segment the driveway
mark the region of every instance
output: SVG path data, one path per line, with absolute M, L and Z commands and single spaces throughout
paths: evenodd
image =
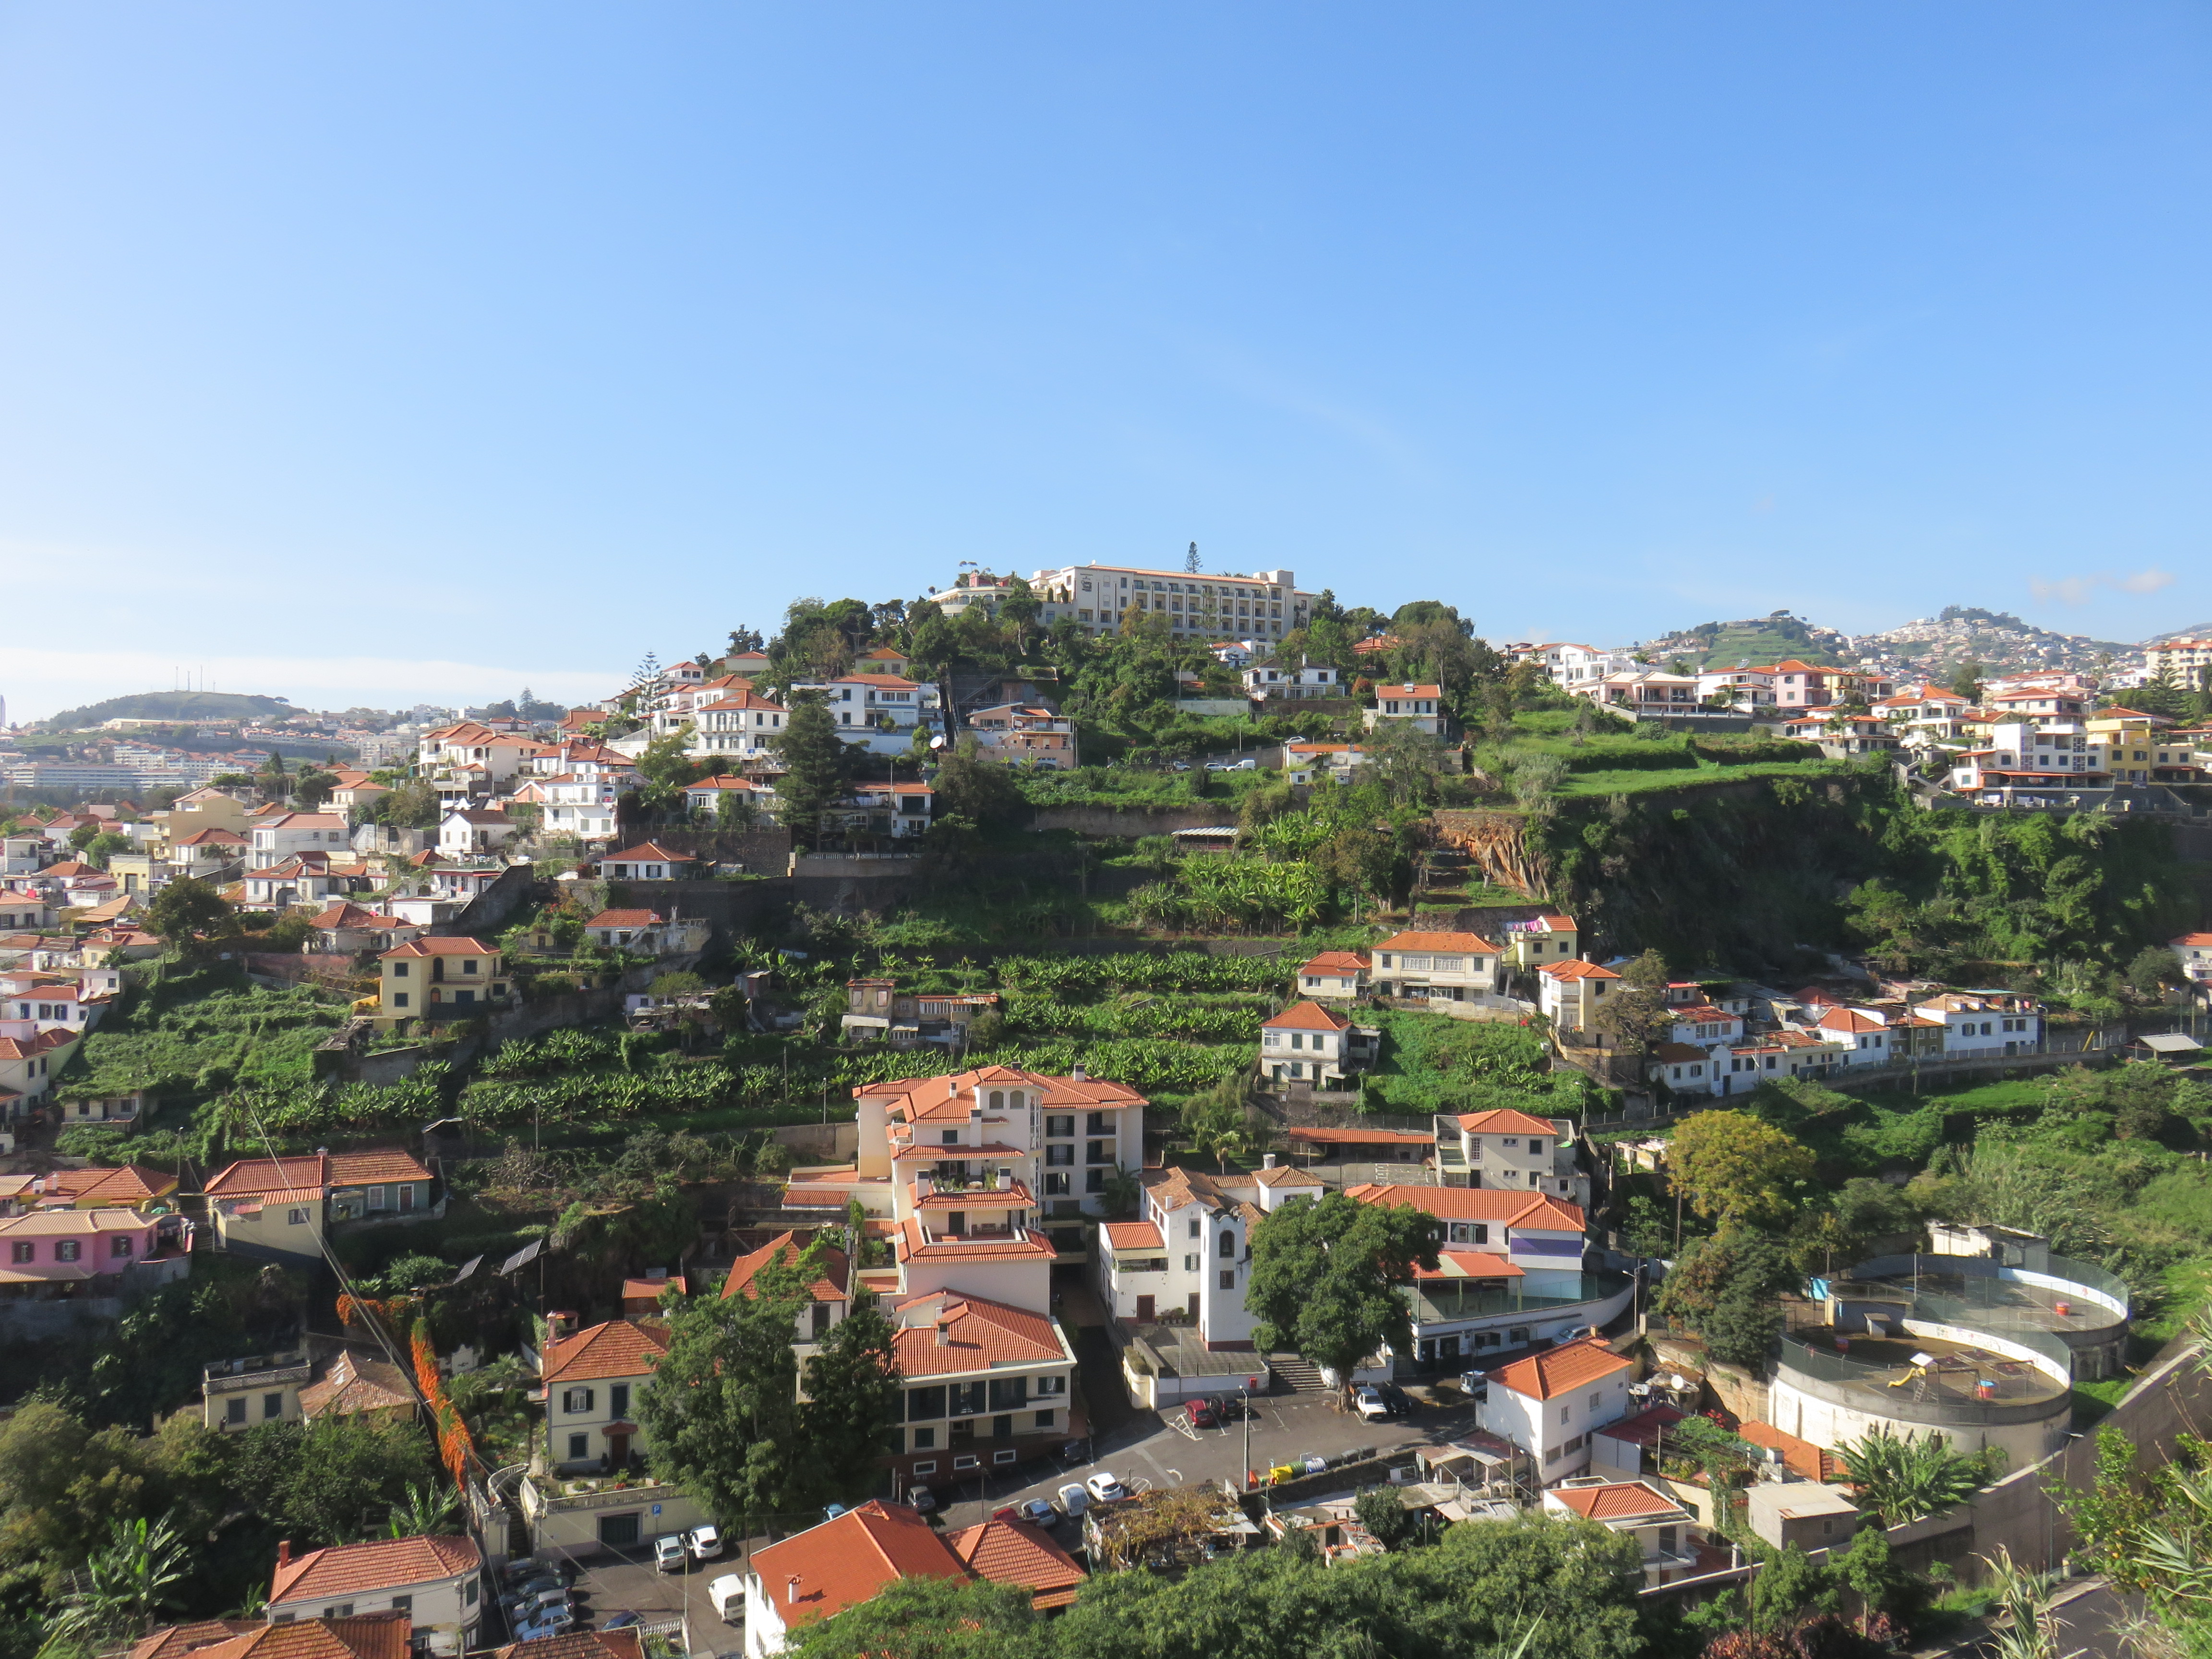
M 715 1618 L 705 1588 L 711 1580 L 726 1572 L 744 1571 L 743 1560 L 734 1547 L 726 1548 L 721 1559 L 704 1564 L 688 1563 L 684 1572 L 661 1573 L 653 1564 L 650 1539 L 641 1547 L 622 1551 L 595 1550 L 587 1557 L 578 1557 L 578 1576 L 572 1590 L 579 1628 L 600 1628 L 617 1612 L 636 1612 L 649 1626 L 689 1613 L 696 1651 L 721 1653 L 742 1649 L 742 1626 L 722 1626 Z

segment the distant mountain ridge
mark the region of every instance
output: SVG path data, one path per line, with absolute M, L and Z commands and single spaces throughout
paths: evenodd
M 59 713 L 43 724 L 51 731 L 81 730 L 97 726 L 112 719 L 173 720 L 180 723 L 235 723 L 271 717 L 283 718 L 297 713 L 286 698 L 248 694 L 175 690 L 126 695 Z
M 2138 659 L 2142 646 L 2056 632 L 2028 623 L 2011 613 L 1952 605 L 1937 614 L 1887 630 L 1854 637 L 1781 610 L 1764 617 L 1698 624 L 1638 647 L 1638 654 L 1662 666 L 1682 661 L 1693 670 L 1764 665 L 1793 656 L 1819 667 L 1865 662 L 1898 674 L 1944 677 L 1969 661 L 1993 672 L 2057 671 L 2092 673 Z M 2193 635 L 2212 633 L 2209 623 L 2179 632 Z

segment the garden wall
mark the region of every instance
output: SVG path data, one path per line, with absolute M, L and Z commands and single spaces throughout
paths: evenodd
M 1189 829 L 1210 828 L 1237 821 L 1237 805 L 1225 799 L 1218 803 L 1169 807 L 1054 806 L 1038 809 L 1031 826 L 1038 831 L 1064 830 L 1093 836 L 1133 839 Z
M 480 894 L 448 921 L 431 925 L 426 931 L 428 934 L 454 936 L 474 933 L 504 924 L 517 907 L 531 895 L 537 883 L 533 866 L 526 863 L 510 866 L 491 886 Z
M 720 945 L 758 929 L 767 921 L 780 923 L 788 914 L 794 897 L 794 884 L 787 875 L 758 879 L 727 880 L 629 881 L 621 884 L 626 904 L 709 921 L 714 928 L 713 944 Z M 779 869 L 787 861 L 787 855 L 776 863 Z

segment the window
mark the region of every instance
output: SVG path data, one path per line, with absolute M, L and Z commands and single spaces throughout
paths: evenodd
M 411 1613 L 413 1607 L 413 1598 L 411 1595 L 402 1595 L 392 1597 L 392 1611 L 403 1613 Z
M 404 961 L 395 961 L 391 965 L 394 978 L 407 978 L 410 974 L 410 964 Z
M 1085 1133 L 1092 1135 L 1109 1135 L 1116 1133 L 1116 1124 L 1106 1112 L 1094 1111 L 1088 1115 Z
M 11 1247 L 12 1259 L 15 1264 L 32 1263 L 35 1259 L 35 1244 L 29 1241 L 14 1241 Z
M 598 1522 L 599 1541 L 603 1545 L 617 1548 L 635 1547 L 641 1536 L 641 1515 L 637 1510 L 625 1513 L 600 1516 Z
M 393 1000 L 394 1006 L 398 1008 L 404 1008 L 410 1006 L 409 994 L 404 992 L 398 992 L 394 994 Z
M 590 1456 L 588 1432 L 571 1432 L 568 1438 L 568 1458 L 571 1461 L 581 1461 Z
M 1075 1147 L 1072 1143 L 1050 1144 L 1046 1148 L 1048 1166 L 1072 1166 L 1075 1160 Z
M 283 1414 L 283 1395 L 279 1392 L 265 1394 L 263 1398 L 263 1417 L 264 1421 L 280 1420 Z
M 231 1425 L 244 1426 L 247 1420 L 247 1403 L 243 1396 L 234 1396 L 226 1401 L 225 1423 Z
M 630 1388 L 629 1384 L 610 1384 L 609 1411 L 616 1419 L 625 1419 L 629 1416 Z
M 935 1460 L 918 1463 L 913 1466 L 912 1474 L 917 1477 L 935 1473 L 937 1467 Z
M 980 1456 L 971 1455 L 954 1457 L 953 1468 L 956 1473 L 975 1469 L 980 1467 Z
M 1233 1257 L 1236 1252 L 1236 1237 L 1233 1231 L 1224 1231 L 1219 1235 L 1218 1254 L 1224 1258 Z
M 1073 1138 L 1075 1133 L 1075 1118 L 1072 1115 L 1048 1116 L 1045 1120 L 1045 1133 L 1048 1137 L 1060 1137 Z
M 1195 1254 L 1187 1254 L 1183 1259 L 1183 1272 L 1188 1273 L 1195 1273 L 1198 1269 L 1200 1257 Z
M 1580 1452 L 1585 1444 L 1585 1437 L 1577 1436 L 1566 1442 L 1561 1449 L 1562 1454 L 1569 1455 Z
M 956 1130 L 941 1131 L 940 1142 L 944 1145 L 957 1145 L 959 1141 L 959 1132 Z
M 380 1211 L 389 1207 L 387 1188 L 380 1185 L 372 1185 L 368 1189 L 368 1208 L 373 1211 Z
M 1218 1276 L 1219 1288 L 1224 1291 L 1235 1289 L 1236 1273 L 1234 1268 L 1225 1268 L 1221 1270 Z
M 1066 1377 L 1056 1376 L 1048 1376 L 1032 1379 L 1034 1392 L 1040 1396 L 1057 1396 L 1066 1393 Z
M 1088 1194 L 1103 1194 L 1107 1171 L 1101 1168 L 1094 1168 L 1087 1170 L 1085 1190 Z
M 1051 1430 L 1056 1426 L 1056 1413 L 1054 1410 L 1045 1409 L 1036 1412 L 1034 1425 L 1037 1430 Z
M 1013 1433 L 1013 1417 L 1010 1414 L 994 1415 L 991 1420 L 991 1437 L 995 1440 L 1012 1439 Z M 1009 1453 L 1001 1453 L 1000 1457 L 1010 1460 L 1014 1454 Z
M 61 1262 L 72 1262 L 79 1260 L 82 1253 L 82 1245 L 80 1241 L 70 1239 L 58 1240 L 56 1245 L 56 1261 Z
M 1062 1196 L 1070 1194 L 1072 1188 L 1069 1175 L 1064 1173 L 1048 1171 L 1045 1176 L 1043 1190 L 1046 1196 Z
M 307 1224 L 308 1218 L 308 1211 L 303 1207 L 291 1208 L 288 1213 L 288 1224 L 296 1225 Z
M 912 1449 L 918 1451 L 935 1449 L 936 1431 L 933 1426 L 915 1427 L 911 1431 Z
M 325 1620 L 349 1618 L 355 1613 L 355 1603 L 349 1601 L 325 1606 L 321 1615 Z
M 940 1419 L 945 1415 L 946 1389 L 941 1386 L 928 1386 L 907 1389 L 907 1418 L 908 1421 Z
M 1201 1237 L 1202 1226 L 1201 1218 L 1194 1214 L 1188 1221 L 1188 1236 L 1194 1240 Z
M 1114 1162 L 1114 1146 L 1112 1142 L 1104 1140 L 1091 1140 L 1086 1143 L 1085 1154 L 1085 1162 L 1090 1164 L 1107 1164 Z
M 1013 1449 L 1002 1449 L 995 1452 L 994 1457 L 994 1464 L 998 1465 L 1012 1464 L 1018 1461 L 1019 1453 Z
M 1588 1408 L 1593 1412 L 1597 1410 L 1601 1407 L 1602 1392 L 1594 1391 L 1588 1397 Z
M 980 1381 L 952 1384 L 949 1386 L 950 1414 L 956 1418 L 970 1417 L 981 1414 L 986 1410 L 986 1382 Z
M 587 1388 L 572 1388 L 564 1391 L 562 1398 L 562 1408 L 565 1413 L 574 1413 L 590 1412 L 593 1407 L 593 1391 Z
M 1023 1377 L 990 1379 L 988 1388 L 990 1409 L 995 1413 L 1022 1409 L 1027 1405 L 1030 1378 Z

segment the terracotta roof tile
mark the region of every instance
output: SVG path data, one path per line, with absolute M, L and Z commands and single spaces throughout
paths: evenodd
M 1352 1024 L 1348 1017 L 1312 1001 L 1302 1001 L 1262 1023 L 1265 1029 L 1342 1032 Z
M 1583 1211 L 1572 1203 L 1540 1194 L 1503 1188 L 1458 1188 L 1407 1184 L 1365 1184 L 1346 1188 L 1346 1194 L 1359 1201 L 1387 1205 L 1407 1204 L 1442 1219 L 1503 1223 L 1534 1231 L 1582 1231 L 1586 1224 Z
M 1164 1241 L 1158 1226 L 1149 1222 L 1104 1223 L 1102 1227 L 1109 1247 L 1114 1249 L 1164 1249 Z
M 928 1523 L 913 1510 L 872 1500 L 842 1515 L 755 1553 L 750 1564 L 787 1631 L 867 1601 L 899 1578 L 921 1577 L 963 1579 L 969 1576 L 963 1565 Z
M 421 1536 L 382 1540 L 311 1551 L 276 1569 L 269 1601 L 277 1606 L 294 1601 L 333 1598 L 453 1577 L 481 1568 L 482 1557 L 475 1543 L 465 1536 Z
M 1689 1518 L 1689 1513 L 1681 1504 L 1639 1480 L 1595 1486 L 1551 1489 L 1546 1495 L 1583 1518 L 1601 1522 L 1630 1520 L 1645 1517 Z
M 1541 1401 L 1548 1401 L 1634 1366 L 1632 1362 L 1613 1352 L 1601 1339 L 1588 1339 L 1511 1362 L 1487 1372 L 1489 1380 L 1524 1395 Z
M 794 1232 L 787 1231 L 735 1261 L 724 1283 L 720 1295 L 725 1300 L 743 1291 L 750 1298 L 758 1298 L 753 1280 L 772 1261 L 787 1267 L 797 1262 L 806 1247 L 800 1244 Z M 850 1260 L 844 1251 L 825 1242 L 821 1248 L 821 1274 L 806 1288 L 817 1302 L 841 1302 L 849 1299 Z
M 1498 947 L 1471 932 L 1403 932 L 1383 939 L 1371 948 L 1376 951 L 1455 951 L 1469 954 L 1498 954 Z
M 953 1554 L 975 1573 L 997 1584 L 1023 1586 L 1032 1589 L 1032 1605 L 1040 1610 L 1071 1604 L 1086 1576 L 1083 1569 L 1044 1532 L 1022 1520 L 990 1520 L 951 1534 L 944 1540 Z
M 1285 1131 L 1289 1140 L 1316 1146 L 1362 1145 L 1433 1145 L 1436 1138 L 1433 1132 L 1377 1128 L 1322 1127 L 1298 1127 Z
M 1299 971 L 1302 975 L 1355 976 L 1367 971 L 1370 964 L 1366 953 L 1343 951 L 1326 951 L 1318 954 L 1305 963 Z
M 581 1630 L 503 1646 L 494 1650 L 495 1659 L 643 1659 L 642 1638 L 635 1626 L 610 1631 Z
M 547 1384 L 649 1375 L 668 1347 L 670 1338 L 665 1328 L 617 1319 L 594 1326 L 560 1340 L 546 1344 L 540 1376 Z
M 1557 1133 L 1554 1125 L 1548 1120 L 1510 1109 L 1497 1109 L 1459 1116 L 1457 1121 L 1462 1130 L 1474 1133 L 1510 1133 L 1550 1137 Z
M 1063 1358 L 1066 1353 L 1057 1327 L 1044 1316 L 951 1291 L 937 1291 L 900 1304 L 901 1318 L 916 1317 L 922 1322 L 903 1326 L 893 1340 L 901 1375 L 908 1379 L 987 1370 L 1000 1364 L 1034 1364 Z M 940 1345 L 936 1333 L 942 1323 L 947 1340 Z
M 323 1376 L 300 1390 L 299 1398 L 303 1417 L 313 1419 L 322 1416 L 345 1416 L 373 1411 L 396 1411 L 412 1407 L 416 1402 L 405 1377 L 396 1366 L 384 1361 L 359 1358 L 349 1352 L 340 1354 Z
M 1536 970 L 1541 975 L 1560 980 L 1619 980 L 1621 976 L 1616 971 L 1596 963 L 1577 960 L 1543 963 Z

